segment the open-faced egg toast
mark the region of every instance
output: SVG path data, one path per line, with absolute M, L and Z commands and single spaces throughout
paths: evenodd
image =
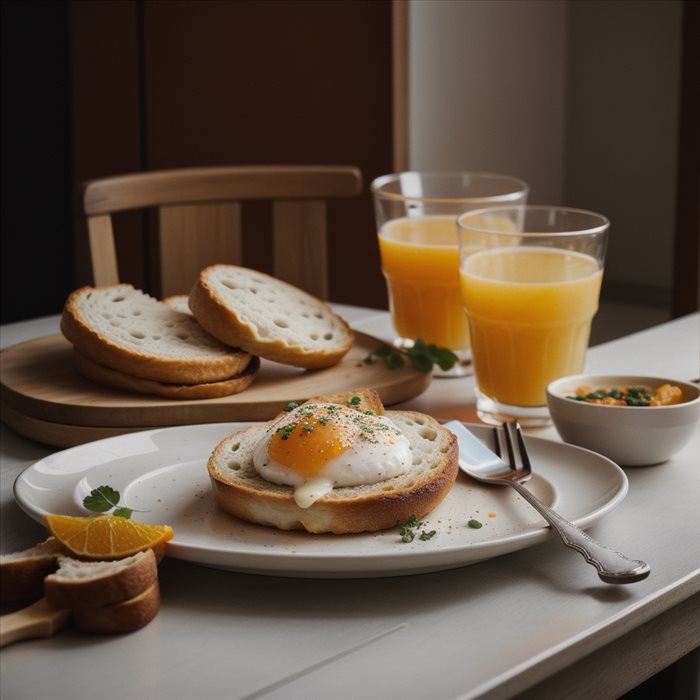
M 455 436 L 428 415 L 407 411 L 385 411 L 377 394 L 371 389 L 312 399 L 267 423 L 251 426 L 230 436 L 217 445 L 207 463 L 216 500 L 224 510 L 246 521 L 287 530 L 302 529 L 315 533 L 350 533 L 388 529 L 414 516 L 423 517 L 440 503 L 453 486 L 458 470 L 458 451 Z

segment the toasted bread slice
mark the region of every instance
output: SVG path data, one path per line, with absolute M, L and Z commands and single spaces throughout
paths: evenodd
M 3 605 L 25 603 L 40 599 L 44 594 L 44 578 L 58 569 L 58 557 L 68 553 L 61 543 L 53 537 L 49 538 L 33 547 L 17 552 L 0 556 L 0 601 Z
M 206 332 L 190 314 L 183 313 L 126 284 L 102 288 L 84 287 L 73 292 L 66 301 L 61 321 L 61 331 L 76 349 L 94 362 L 123 373 L 159 382 L 190 385 L 226 380 L 243 371 L 250 361 L 250 353 L 223 344 Z
M 189 295 L 189 306 L 198 322 L 212 335 L 225 343 L 266 359 L 303 368 L 318 369 L 338 364 L 354 343 L 354 334 L 346 322 L 321 300 L 287 283 L 258 271 L 236 266 L 219 264 L 204 268 Z
M 147 625 L 158 614 L 160 607 L 160 590 L 157 578 L 144 591 L 133 597 L 123 601 L 106 606 L 85 608 L 76 608 L 71 610 L 71 618 L 73 625 L 83 632 L 94 634 L 123 634 L 133 632 Z
M 83 561 L 67 556 L 59 556 L 57 571 L 47 576 L 44 582 L 44 589 L 47 600 L 55 607 L 73 609 L 99 607 L 123 601 L 141 594 L 157 579 L 157 562 L 153 550 L 149 549 L 131 556 L 111 561 Z
M 317 403 L 322 402 L 346 405 L 362 412 L 370 411 L 377 415 L 384 415 L 385 411 L 381 398 L 376 390 L 367 388 L 363 388 L 354 390 L 314 397 L 307 400 L 305 403 Z
M 362 412 L 371 412 L 377 415 L 384 415 L 385 409 L 380 396 L 376 390 L 365 388 L 324 395 L 310 398 L 304 401 L 303 404 L 320 403 L 335 403 L 353 408 Z M 279 418 L 290 409 L 286 409 L 275 416 L 275 419 Z M 296 402 L 292 402 L 290 406 L 294 407 L 298 405 Z
M 253 465 L 253 454 L 270 424 L 253 425 L 228 437 L 216 446 L 208 462 L 208 469 L 215 498 L 222 509 L 244 520 L 285 530 L 304 529 L 313 533 L 352 533 L 387 529 L 414 516 L 422 517 L 432 510 L 443 500 L 454 484 L 458 470 L 458 450 L 455 436 L 431 417 L 417 412 L 387 410 L 385 414 L 408 439 L 412 455 L 412 467 L 408 473 L 375 484 L 351 487 L 337 487 L 307 508 L 300 508 L 294 500 L 292 487 L 274 484 L 262 478 Z
M 258 374 L 260 363 L 259 358 L 250 355 L 250 362 L 244 370 L 228 379 L 198 384 L 176 384 L 160 382 L 131 375 L 106 367 L 95 362 L 76 350 L 74 354 L 77 368 L 81 374 L 94 382 L 122 390 L 180 400 L 216 398 L 240 393 L 250 386 Z

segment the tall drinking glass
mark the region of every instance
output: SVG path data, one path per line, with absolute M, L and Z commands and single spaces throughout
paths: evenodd
M 549 421 L 545 388 L 553 379 L 582 372 L 593 317 L 597 311 L 610 221 L 602 215 L 577 209 L 524 205 L 469 212 L 458 218 L 461 288 L 464 309 L 469 320 L 477 395 L 477 415 L 486 423 L 498 423 L 515 417 L 525 426 L 546 425 Z M 503 229 L 503 219 L 511 221 L 510 231 Z
M 470 349 L 469 328 L 464 314 L 460 293 L 459 262 L 456 222 L 457 216 L 470 210 L 499 205 L 525 203 L 528 192 L 528 185 L 518 178 L 503 175 L 465 172 L 405 172 L 378 177 L 371 185 L 375 207 L 382 271 L 386 279 L 392 320 L 397 337 L 394 343 L 400 347 L 409 347 L 418 339 L 455 351 L 461 362 L 448 372 L 435 371 L 435 376 L 459 376 L 470 372 Z

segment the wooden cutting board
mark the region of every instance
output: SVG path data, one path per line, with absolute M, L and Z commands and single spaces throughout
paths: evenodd
M 419 372 L 409 367 L 391 371 L 381 362 L 368 365 L 363 362 L 365 357 L 383 343 L 379 339 L 357 332 L 355 345 L 338 365 L 324 370 L 308 371 L 262 360 L 259 376 L 247 390 L 233 396 L 203 400 L 175 400 L 136 394 L 101 386 L 82 377 L 75 368 L 72 347 L 61 334 L 39 338 L 12 346 L 0 353 L 0 385 L 2 393 L 2 421 L 18 432 L 46 444 L 65 447 L 109 436 L 147 428 L 200 423 L 267 420 L 273 417 L 291 401 L 301 402 L 312 396 L 369 387 L 376 389 L 387 406 L 407 400 L 423 392 L 430 384 L 432 374 Z

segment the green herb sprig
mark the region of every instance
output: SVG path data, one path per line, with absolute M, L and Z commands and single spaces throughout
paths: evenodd
M 405 543 L 410 543 L 416 538 L 416 530 L 422 527 L 423 523 L 415 515 L 411 515 L 405 523 L 400 523 L 398 524 L 400 539 Z M 429 540 L 436 535 L 436 530 L 428 531 L 423 530 L 418 537 L 420 540 L 425 541 Z
M 433 344 L 428 344 L 421 338 L 415 340 L 412 347 L 407 349 L 401 349 L 393 346 L 383 345 L 367 355 L 362 362 L 366 364 L 372 364 L 381 359 L 388 368 L 393 370 L 403 368 L 407 360 L 412 367 L 422 372 L 431 372 L 435 364 L 444 372 L 450 369 L 459 361 L 457 355 L 450 350 Z
M 91 491 L 90 495 L 86 496 L 83 500 L 83 506 L 88 510 L 98 513 L 106 513 L 112 509 L 112 515 L 129 519 L 135 510 L 124 506 L 120 506 L 119 503 L 121 497 L 119 492 L 107 485 L 103 485 Z

